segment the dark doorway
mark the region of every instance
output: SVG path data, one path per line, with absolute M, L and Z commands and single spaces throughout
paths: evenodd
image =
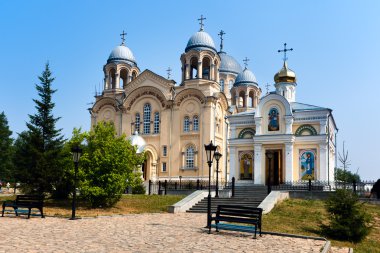
M 266 185 L 270 184 L 269 183 L 270 181 L 271 185 L 278 185 L 282 183 L 283 183 L 282 162 L 282 151 L 280 150 L 269 150 L 267 151 L 266 152 Z M 272 154 L 272 156 L 268 156 L 268 152 Z M 270 158 L 267 157 L 272 157 Z

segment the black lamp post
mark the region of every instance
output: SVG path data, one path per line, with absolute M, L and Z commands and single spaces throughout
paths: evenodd
M 180 182 L 179 185 L 180 189 L 182 189 L 181 184 L 182 176 L 180 174 L 179 178 Z
M 214 154 L 214 157 L 216 161 L 216 192 L 215 197 L 217 198 L 219 197 L 218 190 L 219 192 L 218 179 L 219 165 L 219 161 L 222 156 L 223 155 L 219 152 L 217 150 Z
M 210 144 L 206 145 L 206 144 L 204 145 L 206 153 L 208 166 L 209 166 L 209 176 L 208 195 L 208 203 L 207 222 L 207 227 L 210 228 L 211 228 L 211 168 L 213 161 L 214 156 L 214 152 L 216 151 L 217 146 L 213 145 L 212 141 L 210 141 Z
M 267 185 L 268 189 L 267 188 L 268 195 L 271 191 L 271 161 L 273 157 L 273 153 L 269 151 L 265 153 L 267 154 L 266 155 L 268 159 L 268 187 Z
M 80 146 L 76 146 L 72 148 L 71 151 L 73 154 L 73 161 L 75 166 L 74 181 L 74 186 L 72 202 L 72 215 L 70 219 L 71 220 L 75 220 L 76 201 L 76 197 L 77 179 L 78 165 L 81 154 L 82 154 L 82 149 L 78 147 Z

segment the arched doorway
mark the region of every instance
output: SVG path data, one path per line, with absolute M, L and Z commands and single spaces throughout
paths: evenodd
M 152 154 L 148 151 L 146 151 L 145 156 L 146 158 L 143 164 L 142 165 L 142 176 L 145 182 L 146 181 L 151 179 L 151 170 L 152 158 Z

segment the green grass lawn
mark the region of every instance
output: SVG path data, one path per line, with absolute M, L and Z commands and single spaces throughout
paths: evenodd
M 322 222 L 326 224 L 327 214 L 325 210 L 323 201 L 313 200 L 289 199 L 278 205 L 268 214 L 263 216 L 263 230 L 268 231 L 313 236 L 324 237 L 320 231 L 319 226 Z M 356 244 L 349 242 L 338 241 L 326 238 L 331 241 L 333 247 L 334 246 L 349 247 L 354 248 L 354 252 L 366 252 L 371 253 L 380 252 L 380 206 L 367 204 L 364 206 L 373 217 L 373 227 L 369 235 L 361 242 Z

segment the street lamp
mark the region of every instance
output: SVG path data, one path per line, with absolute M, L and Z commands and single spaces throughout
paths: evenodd
M 268 191 L 267 189 L 268 195 L 271 191 L 271 161 L 273 157 L 273 153 L 271 151 L 267 151 L 269 152 L 266 152 L 266 155 L 268 159 Z
M 214 157 L 216 161 L 216 193 L 215 197 L 218 198 L 219 196 L 218 192 L 219 188 L 218 187 L 218 179 L 219 165 L 219 161 L 222 156 L 223 155 L 219 152 L 217 150 L 214 154 Z
M 76 201 L 76 197 L 77 179 L 78 165 L 80 157 L 82 153 L 82 149 L 77 145 L 71 149 L 71 151 L 73 155 L 73 161 L 75 166 L 74 181 L 74 186 L 72 202 L 72 215 L 70 219 L 71 220 L 75 220 Z
M 207 222 L 207 227 L 210 228 L 211 228 L 211 168 L 213 161 L 214 156 L 214 152 L 216 151 L 217 146 L 213 145 L 212 141 L 210 141 L 210 144 L 206 145 L 206 144 L 204 145 L 206 153 L 207 161 L 209 168 L 209 176 L 208 195 L 208 203 Z

